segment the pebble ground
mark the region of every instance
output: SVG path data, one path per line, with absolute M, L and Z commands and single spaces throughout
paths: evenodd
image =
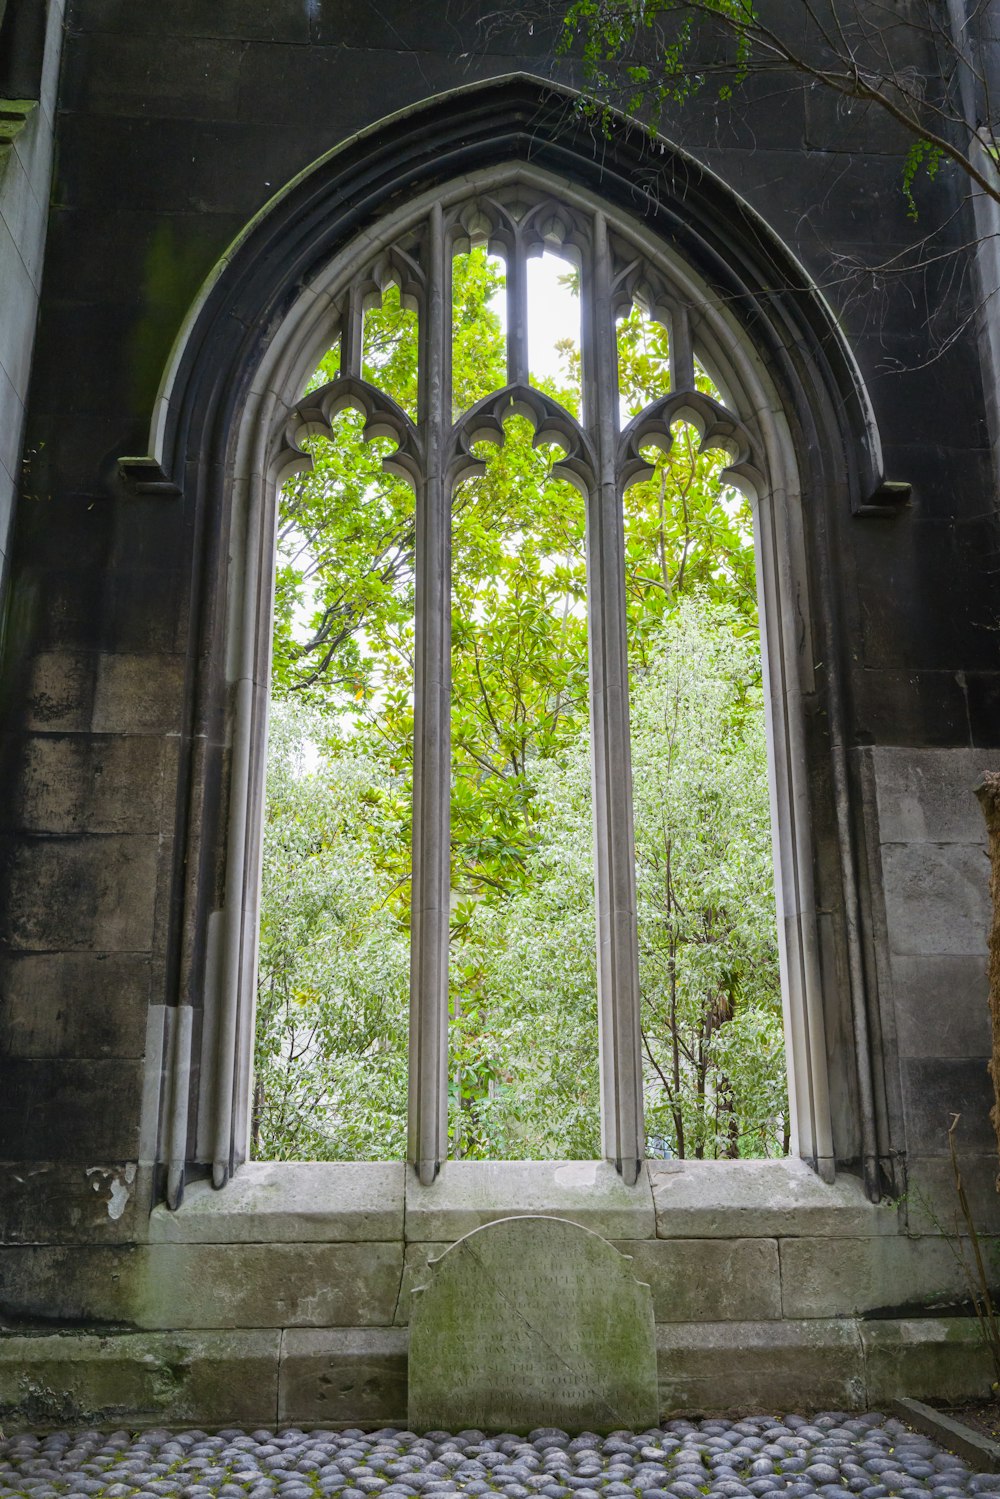
M 770 1496 L 879 1499 L 953 1499 L 1000 1494 L 1000 1475 L 980 1474 L 927 1438 L 882 1415 L 829 1412 L 813 1416 L 760 1416 L 744 1419 L 674 1420 L 641 1433 L 619 1432 L 607 1437 L 540 1428 L 526 1438 L 510 1434 L 486 1435 L 479 1431 L 415 1433 L 388 1427 L 377 1431 L 225 1430 L 211 1436 L 203 1432 L 64 1430 L 45 1435 L 15 1435 L 0 1444 L 0 1499 L 60 1499 L 63 1495 L 112 1499 L 328 1499 L 441 1499 L 498 1495 L 505 1499 L 766 1499 Z

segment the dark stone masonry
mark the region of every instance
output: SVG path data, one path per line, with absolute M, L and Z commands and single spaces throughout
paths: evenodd
M 146 1435 L 14 1437 L 0 1459 L 0 1496 L 126 1493 L 297 1498 L 301 1470 L 312 1494 L 433 1493 L 719 1495 L 960 1495 L 991 1488 L 925 1441 L 860 1411 L 905 1395 L 956 1399 L 988 1391 L 992 1376 L 955 1251 L 947 1125 L 958 1112 L 963 1170 L 989 1264 L 1000 1243 L 986 983 L 989 877 L 976 784 L 1000 763 L 996 208 L 945 165 L 912 222 L 900 183 L 905 142 L 866 110 L 780 71 L 722 102 L 707 92 L 672 110 L 657 136 L 622 118 L 602 130 L 579 108 L 580 60 L 555 53 L 553 27 L 474 0 L 0 1 L 0 24 L 22 12 L 20 94 L 0 134 L 0 1402 L 6 1428 L 120 1424 Z M 256 860 L 275 455 L 313 359 L 346 321 L 346 287 L 377 246 L 512 186 L 543 195 L 637 251 L 726 387 L 755 475 L 795 1145 L 787 1162 L 643 1162 L 633 1186 L 608 1163 L 450 1163 L 426 1186 L 405 1163 L 320 1165 L 247 1162 Z M 613 1441 L 404 1434 L 410 1294 L 428 1260 L 483 1223 L 526 1212 L 565 1217 L 609 1239 L 652 1292 L 661 1411 L 832 1407 L 824 1419 L 680 1424 Z M 348 1428 L 345 1437 L 272 1433 L 285 1422 Z M 799 0 L 766 0 L 769 15 L 794 25 Z M 217 1439 L 160 1428 L 230 1426 Z

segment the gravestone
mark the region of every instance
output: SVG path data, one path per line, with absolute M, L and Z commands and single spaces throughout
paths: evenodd
M 426 1283 L 414 1289 L 410 1326 L 408 1425 L 415 1430 L 474 1428 L 525 1432 L 540 1426 L 604 1432 L 625 1428 L 641 1430 L 657 1423 L 658 1411 L 653 1313 L 650 1288 L 631 1275 L 630 1260 L 597 1234 L 566 1220 L 543 1215 L 503 1219 L 470 1232 L 429 1265 Z

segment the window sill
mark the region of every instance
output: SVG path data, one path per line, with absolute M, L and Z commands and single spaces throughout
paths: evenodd
M 488 1222 L 511 1215 L 546 1213 L 571 1219 L 611 1240 L 699 1238 L 864 1237 L 899 1232 L 896 1208 L 868 1203 L 859 1180 L 842 1174 L 833 1185 L 824 1184 L 803 1161 L 792 1158 L 773 1161 L 649 1161 L 634 1188 L 627 1187 L 608 1162 L 449 1162 L 433 1186 L 421 1187 L 402 1163 L 341 1163 L 255 1162 L 246 1164 L 221 1192 L 202 1182 L 189 1187 L 179 1210 L 154 1209 L 150 1223 L 151 1243 L 376 1242 L 450 1242 Z

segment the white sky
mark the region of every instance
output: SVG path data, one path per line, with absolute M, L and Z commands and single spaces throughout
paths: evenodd
M 547 252 L 541 256 L 527 261 L 529 360 L 531 373 L 537 378 L 565 379 L 564 362 L 554 349 L 557 341 L 568 338 L 580 344 L 580 301 L 567 286 L 559 286 L 559 279 L 572 269 L 568 261 Z M 497 306 L 503 322 L 505 313 Z

